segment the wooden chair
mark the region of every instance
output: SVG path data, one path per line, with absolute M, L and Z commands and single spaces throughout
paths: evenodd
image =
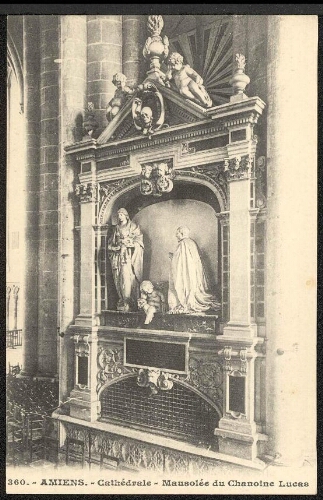
M 44 456 L 44 435 L 43 437 L 44 429 L 44 421 L 42 417 L 38 415 L 28 415 L 27 446 L 29 454 L 29 459 L 30 463 L 36 461 L 43 460 Z
M 66 440 L 66 464 L 67 466 L 70 462 L 79 463 L 81 464 L 82 468 L 84 467 L 85 457 L 85 446 L 84 441 L 79 440 L 72 438 L 67 437 Z
M 56 467 L 58 463 L 59 451 L 59 442 L 58 425 L 58 421 L 51 417 L 45 416 L 44 419 L 43 431 L 44 449 L 44 460 L 53 463 Z

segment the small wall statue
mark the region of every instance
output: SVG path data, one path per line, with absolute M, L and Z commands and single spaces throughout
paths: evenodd
M 152 134 L 158 130 L 164 125 L 165 115 L 164 103 L 162 94 L 158 90 L 156 86 L 150 82 L 146 82 L 145 84 L 139 85 L 132 106 L 132 113 L 134 124 L 136 129 L 141 131 L 144 135 L 148 135 L 150 139 Z
M 175 174 L 172 166 L 164 161 L 164 162 L 149 164 L 143 164 L 142 166 L 140 190 L 142 195 L 147 195 L 160 196 L 164 193 L 169 193 L 173 188 L 173 181 Z
M 125 312 L 135 309 L 139 295 L 139 287 L 142 279 L 143 265 L 143 253 L 144 247 L 143 240 L 143 236 L 139 226 L 135 222 L 131 221 L 127 209 L 121 208 L 118 211 L 118 223 L 115 227 L 112 235 L 108 242 L 108 254 L 111 264 L 113 277 L 119 300 L 117 306 L 118 310 Z
M 127 77 L 121 73 L 117 73 L 113 76 L 112 83 L 116 86 L 117 90 L 115 92 L 114 97 L 110 101 L 106 109 L 106 117 L 109 122 L 116 116 L 127 101 L 133 94 L 135 91 L 126 85 Z
M 177 229 L 176 234 L 178 244 L 175 252 L 168 254 L 171 260 L 168 297 L 169 313 L 178 314 L 182 313 L 191 314 L 200 314 L 212 309 L 219 310 L 221 306 L 212 295 L 207 292 L 208 286 L 206 277 L 200 255 L 198 246 L 194 240 L 189 237 L 190 230 L 187 226 L 182 226 Z
M 178 53 L 174 52 L 169 56 L 168 63 L 168 70 L 166 74 L 165 84 L 169 86 L 169 81 L 173 80 L 180 94 L 198 104 L 208 108 L 212 106 L 212 101 L 204 86 L 202 77 L 193 69 L 188 65 L 183 65 L 183 57 Z
M 140 288 L 140 297 L 138 300 L 138 308 L 143 309 L 146 314 L 145 323 L 143 324 L 150 324 L 156 312 L 164 312 L 165 308 L 165 299 L 163 294 L 159 291 L 154 289 L 153 285 L 150 281 L 146 280 L 141 283 Z

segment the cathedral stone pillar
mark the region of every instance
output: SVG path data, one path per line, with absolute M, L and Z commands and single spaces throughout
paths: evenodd
M 58 251 L 59 245 L 58 222 L 58 182 L 59 140 L 59 69 L 55 59 L 59 59 L 59 16 L 40 16 L 40 40 L 41 54 L 40 87 L 40 158 L 39 171 L 40 175 L 39 194 L 39 258 L 38 281 L 39 304 L 38 321 L 38 374 L 44 376 L 57 376 L 57 333 L 58 311 Z
M 269 437 L 268 453 L 279 457 L 278 461 L 288 464 L 301 459 L 315 449 L 315 359 L 316 316 L 315 312 L 316 294 L 316 146 L 317 132 L 316 128 L 317 114 L 317 18 L 313 16 L 281 16 L 268 16 L 268 92 L 271 102 L 268 112 L 267 162 L 268 170 L 267 263 L 267 314 L 266 407 L 266 433 Z
M 95 115 L 99 125 L 99 131 L 105 128 L 107 124 L 106 115 L 106 107 L 113 95 L 116 89 L 112 82 L 113 75 L 118 72 L 122 72 L 122 15 L 89 15 L 87 18 L 87 39 L 88 45 L 87 50 L 88 92 L 88 101 L 93 103 L 96 111 Z
M 39 80 L 40 62 L 39 23 L 39 16 L 26 15 L 23 19 L 23 48 L 24 85 L 25 105 L 24 111 L 26 130 L 26 173 L 25 196 L 26 204 L 25 253 L 26 257 L 25 262 L 24 285 L 25 289 L 23 335 L 23 375 L 30 376 L 35 375 L 37 370 L 38 326 L 38 222 L 38 204 L 39 172 L 40 108 Z
M 146 20 L 144 15 L 124 15 L 122 24 L 123 34 L 123 72 L 127 77 L 127 83 L 131 86 L 135 86 L 145 79 L 145 62 L 142 54 L 144 45 L 146 38 Z
M 71 15 L 61 17 L 61 77 L 60 100 L 61 117 L 60 128 L 60 167 L 61 171 L 60 182 L 60 225 L 59 284 L 59 315 L 60 349 L 59 353 L 60 363 L 60 400 L 65 401 L 73 386 L 74 373 L 73 368 L 74 345 L 70 340 L 67 332 L 69 325 L 73 323 L 75 316 L 78 312 L 78 298 L 79 294 L 78 283 L 78 264 L 75 260 L 78 237 L 78 233 L 74 228 L 79 225 L 78 208 L 78 203 L 75 203 L 74 189 L 76 169 L 71 156 L 66 155 L 64 147 L 82 138 L 81 131 L 78 126 L 81 120 L 86 104 L 87 70 L 87 27 L 86 16 Z

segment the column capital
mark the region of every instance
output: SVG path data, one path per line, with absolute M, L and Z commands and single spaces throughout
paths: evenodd
M 98 187 L 97 183 L 91 183 L 77 184 L 75 187 L 75 195 L 80 198 L 79 199 L 81 203 L 97 202 L 98 192 Z
M 227 176 L 228 182 L 233 181 L 248 179 L 250 178 L 254 168 L 254 156 L 249 154 L 241 156 L 233 157 L 235 158 L 226 159 L 224 163 L 224 169 Z

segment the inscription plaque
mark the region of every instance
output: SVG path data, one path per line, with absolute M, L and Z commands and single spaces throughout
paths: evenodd
M 186 373 L 187 369 L 187 345 L 182 343 L 141 340 L 125 338 L 125 365 L 147 368 L 155 368 L 175 372 Z

